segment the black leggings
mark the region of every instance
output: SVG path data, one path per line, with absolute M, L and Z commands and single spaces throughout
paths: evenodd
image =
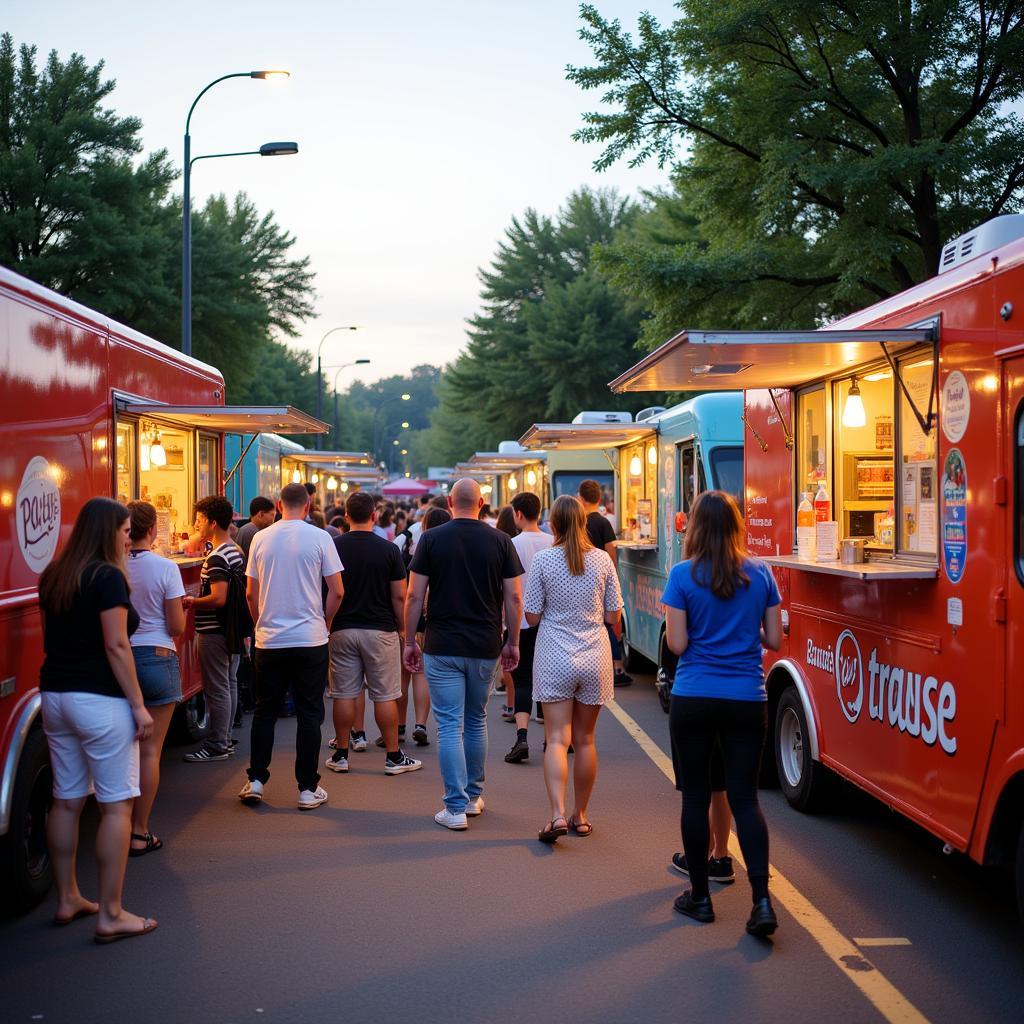
M 533 704 L 532 695 L 533 667 L 537 633 L 537 627 L 520 629 L 519 639 L 520 659 L 516 669 L 511 672 L 514 686 L 514 712 L 530 714 Z
M 694 898 L 708 895 L 707 862 L 710 841 L 709 812 L 711 797 L 711 760 L 716 743 L 720 743 L 725 767 L 726 789 L 755 901 L 767 895 L 769 852 L 768 829 L 758 803 L 757 787 L 761 756 L 767 730 L 767 702 L 672 696 L 670 726 L 674 755 L 681 772 L 683 794 L 681 824 L 683 842 Z

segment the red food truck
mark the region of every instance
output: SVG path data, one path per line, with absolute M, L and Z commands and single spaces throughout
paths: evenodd
M 92 496 L 150 500 L 158 510 L 159 547 L 180 566 L 187 592 L 198 593 L 201 558 L 180 554 L 197 498 L 223 491 L 225 432 L 284 431 L 291 433 L 323 432 L 328 426 L 290 408 L 225 407 L 223 378 L 218 371 L 0 267 L 0 676 L 0 885 L 11 903 L 22 908 L 40 899 L 51 883 L 44 828 L 50 797 L 49 759 L 40 721 L 38 683 L 42 649 L 37 587 L 39 576 L 70 531 L 81 505 Z M 205 730 L 205 708 L 190 612 L 186 632 L 178 643 L 182 673 L 184 726 L 198 738 Z
M 1024 216 L 998 217 L 945 246 L 938 276 L 818 331 L 736 332 L 682 331 L 611 383 L 613 391 L 744 389 L 744 510 L 749 549 L 771 564 L 783 594 L 784 649 L 765 658 L 774 751 L 780 786 L 791 804 L 805 811 L 825 804 L 837 772 L 978 862 L 1015 869 L 1018 899 L 1024 915 Z M 796 512 L 804 494 L 811 497 L 818 548 L 798 558 Z

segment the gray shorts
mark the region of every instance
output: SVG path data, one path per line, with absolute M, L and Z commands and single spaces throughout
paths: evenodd
M 380 702 L 400 699 L 401 693 L 401 648 L 398 632 L 353 628 L 332 632 L 330 636 L 330 668 L 328 694 L 330 698 L 357 699 L 365 684 L 372 702 Z

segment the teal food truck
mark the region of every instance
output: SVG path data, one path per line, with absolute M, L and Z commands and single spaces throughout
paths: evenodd
M 617 561 L 625 606 L 623 614 L 623 659 L 627 669 L 641 668 L 643 660 L 657 666 L 659 695 L 666 710 L 676 660 L 664 643 L 664 615 L 660 600 L 671 566 L 681 559 L 688 512 L 696 495 L 709 487 L 729 491 L 742 503 L 743 471 L 742 398 L 738 391 L 697 396 L 671 408 L 654 407 L 639 413 L 636 421 L 533 425 L 518 442 L 528 450 L 558 451 L 601 451 L 615 479 L 614 509 L 617 532 Z

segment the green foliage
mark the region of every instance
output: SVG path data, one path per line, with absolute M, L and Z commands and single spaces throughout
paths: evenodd
M 613 192 L 582 189 L 571 195 L 555 219 L 531 209 L 512 220 L 490 266 L 480 272 L 482 310 L 471 319 L 467 349 L 446 369 L 430 430 L 417 440 L 417 452 L 425 453 L 433 463 L 451 464 L 479 450 L 493 450 L 500 440 L 517 438 L 535 421 L 565 421 L 586 408 L 627 408 L 633 411 L 651 403 L 650 396 L 611 399 L 606 382 L 634 360 L 642 307 L 625 299 L 590 261 L 594 246 L 607 243 L 636 220 L 639 209 Z
M 897 292 L 935 273 L 943 241 L 990 217 L 1020 209 L 1024 177 L 1024 126 L 1013 104 L 1024 91 L 1024 10 L 1011 0 L 978 6 L 961 0 L 850 0 L 681 0 L 681 17 L 666 29 L 647 13 L 640 16 L 635 37 L 588 5 L 581 6 L 581 37 L 593 47 L 594 66 L 568 68 L 568 77 L 586 90 L 601 90 L 602 110 L 586 114 L 576 139 L 603 144 L 598 169 L 625 157 L 634 165 L 651 159 L 673 168 L 674 194 L 657 196 L 628 236 L 600 251 L 599 266 L 655 311 L 646 336 L 659 341 L 683 325 L 743 327 L 818 323 Z

